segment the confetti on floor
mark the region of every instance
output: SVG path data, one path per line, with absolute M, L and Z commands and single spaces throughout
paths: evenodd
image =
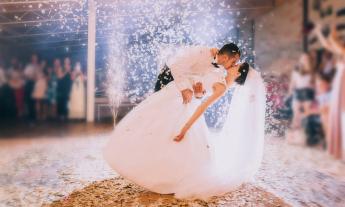
M 244 185 L 240 188 L 224 196 L 213 199 L 207 202 L 197 200 L 193 201 L 177 200 L 171 195 L 162 195 L 149 192 L 142 188 L 125 180 L 115 173 L 105 162 L 102 158 L 101 149 L 109 138 L 110 133 L 96 133 L 99 135 L 92 134 L 86 135 L 76 135 L 70 136 L 66 133 L 64 136 L 32 138 L 13 138 L 0 140 L 0 206 L 28 206 L 32 207 L 39 206 L 137 206 L 321 206 L 340 207 L 345 201 L 345 163 L 333 160 L 321 149 L 287 145 L 282 138 L 266 137 L 264 161 L 262 167 L 257 175 L 255 182 Z

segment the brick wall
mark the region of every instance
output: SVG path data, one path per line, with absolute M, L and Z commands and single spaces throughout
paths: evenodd
M 269 71 L 275 73 L 280 73 L 290 71 L 294 66 L 302 51 L 302 22 L 303 16 L 302 12 L 303 4 L 303 0 L 289 0 L 289 1 L 260 17 L 255 20 L 255 45 L 256 65 L 263 71 Z
M 319 23 L 325 25 L 330 25 L 334 23 L 338 25 L 344 25 L 345 21 L 345 14 L 343 14 L 345 11 L 345 0 L 330 0 L 326 1 L 314 0 L 310 0 L 309 3 L 309 20 L 314 23 L 318 22 Z M 310 34 L 309 37 L 309 48 L 312 49 L 318 49 L 322 47 L 318 41 L 314 41 L 316 37 L 315 38 L 315 34 Z M 345 30 L 343 29 L 337 32 L 341 35 L 345 38 Z M 317 6 L 316 2 L 319 2 L 318 6 Z

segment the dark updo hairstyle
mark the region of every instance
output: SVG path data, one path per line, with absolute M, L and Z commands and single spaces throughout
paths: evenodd
M 240 76 L 237 78 L 236 78 L 235 82 L 240 85 L 243 85 L 244 84 L 248 74 L 249 70 L 249 64 L 246 62 L 244 62 L 239 68 Z
M 230 44 L 225 44 L 219 51 L 218 53 L 221 54 L 225 54 L 231 57 L 235 56 L 237 53 L 240 57 L 241 56 L 241 52 L 239 48 L 236 44 L 232 43 L 228 43 Z

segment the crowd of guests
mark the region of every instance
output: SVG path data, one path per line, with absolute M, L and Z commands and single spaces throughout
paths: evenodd
M 290 78 L 289 94 L 286 96 L 285 107 L 281 109 L 279 118 L 291 119 L 289 132 L 293 134 L 287 139 L 298 139 L 302 136 L 296 136 L 295 131 L 302 129 L 306 138 L 305 142 L 309 145 L 321 144 L 334 158 L 345 160 L 345 65 L 345 45 L 335 27 L 331 29 L 330 34 L 326 36 L 322 31 L 321 26 L 317 26 L 314 30 L 319 40 L 323 46 L 323 50 L 311 50 L 310 52 L 302 54 L 295 68 L 292 72 Z M 287 114 L 291 114 L 290 118 Z M 292 142 L 294 140 L 287 140 Z
M 292 113 L 290 129 L 295 130 L 303 128 L 307 137 L 306 141 L 308 145 L 314 145 L 320 143 L 325 144 L 324 139 L 326 135 L 330 99 L 331 89 L 332 91 L 331 85 L 333 81 L 336 70 L 335 67 L 335 60 L 333 55 L 327 51 L 319 51 L 319 55 L 317 51 L 310 51 L 312 52 L 302 54 L 295 68 L 292 72 L 290 78 L 290 84 L 287 101 Z M 295 139 L 300 138 L 300 136 L 294 134 L 290 137 Z
M 32 54 L 30 63 L 23 66 L 16 58 L 12 58 L 8 66 L 4 64 L 0 65 L 0 118 L 6 119 L 11 118 L 28 119 L 32 121 L 41 120 L 56 120 L 77 119 L 84 119 L 85 115 L 85 80 L 80 62 L 76 62 L 72 67 L 71 59 L 67 57 L 62 60 L 57 58 L 49 65 L 46 60 L 40 60 L 36 54 Z

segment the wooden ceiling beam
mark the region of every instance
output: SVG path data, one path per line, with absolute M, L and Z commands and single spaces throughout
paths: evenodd
M 26 0 L 27 1 L 23 0 L 19 1 L 2 1 L 0 2 L 0 6 L 17 5 L 25 5 L 46 4 L 51 4 L 68 3 L 76 3 L 81 4 L 84 2 L 81 0 Z

